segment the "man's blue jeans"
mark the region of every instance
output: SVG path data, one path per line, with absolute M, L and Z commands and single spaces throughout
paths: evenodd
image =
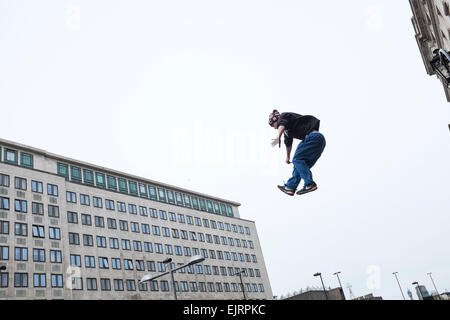
M 304 181 L 304 185 L 307 186 L 314 184 L 314 181 L 312 179 L 312 174 L 310 170 L 314 165 L 321 155 L 325 147 L 326 143 L 324 136 L 318 132 L 314 132 L 307 135 L 303 141 L 298 145 L 293 158 L 292 161 L 294 168 L 292 176 L 285 185 L 288 189 L 296 190 L 302 178 Z

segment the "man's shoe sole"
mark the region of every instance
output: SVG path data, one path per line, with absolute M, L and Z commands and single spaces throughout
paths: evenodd
M 311 192 L 317 190 L 318 186 L 317 188 L 317 185 L 314 186 L 306 190 L 302 189 L 297 192 L 296 194 L 299 195 Z
M 282 186 L 277 186 L 279 190 L 280 190 L 284 193 L 290 196 L 294 196 L 295 192 L 292 192 L 292 194 L 287 192 L 287 190 Z

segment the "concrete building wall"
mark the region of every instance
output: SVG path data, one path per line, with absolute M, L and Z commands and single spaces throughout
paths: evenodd
M 427 74 L 432 75 L 437 74 L 432 70 L 430 62 L 434 56 L 433 51 L 437 49 L 443 49 L 446 51 L 450 51 L 450 13 L 449 0 L 410 0 L 410 3 L 413 14 L 412 21 L 416 35 L 415 36 L 423 61 Z M 448 101 L 450 102 L 450 90 L 445 83 L 441 81 L 443 86 L 444 92 Z
M 154 261 L 155 265 L 168 257 L 172 257 L 174 265 L 187 263 L 191 257 L 185 255 L 167 254 L 165 245 L 189 247 L 193 256 L 193 248 L 206 249 L 208 258 L 200 264 L 203 268 L 203 274 L 175 272 L 175 279 L 180 287 L 181 281 L 195 282 L 199 288 L 199 282 L 229 284 L 230 292 L 209 291 L 207 286 L 206 292 L 193 292 L 189 286 L 189 292 L 178 292 L 178 299 L 243 299 L 239 276 L 235 275 L 236 268 L 245 268 L 247 274 L 243 277 L 247 298 L 254 299 L 272 299 L 272 292 L 256 228 L 255 222 L 239 218 L 238 203 L 233 202 L 97 166 L 51 154 L 41 150 L 0 139 L 1 154 L 0 161 L 0 174 L 9 175 L 9 187 L 0 186 L 0 196 L 9 198 L 10 210 L 0 209 L 0 221 L 9 222 L 9 234 L 0 234 L 0 246 L 9 247 L 9 258 L 0 260 L 0 265 L 7 266 L 8 285 L 0 288 L 0 298 L 5 299 L 172 299 L 172 287 L 167 291 L 161 291 L 161 281 L 171 281 L 168 275 L 158 279 L 158 291 L 143 291 L 138 289 L 138 281 L 146 273 L 159 274 L 158 268 L 155 272 L 148 272 L 147 261 Z M 209 212 L 135 195 L 127 194 L 73 181 L 57 174 L 57 162 L 83 168 L 167 189 L 231 206 L 233 210 L 233 216 Z M 28 273 L 28 287 L 15 287 L 14 277 L 16 273 Z M 194 232 L 197 240 L 174 238 L 171 230 Z M 28 261 L 15 261 L 15 247 L 28 248 Z M 34 288 L 33 277 L 35 273 L 46 274 L 46 287 Z M 226 267 L 226 275 L 205 274 L 205 266 Z M 23 151 L 33 156 L 33 169 L 21 165 L 20 158 Z M 27 223 L 28 236 L 15 236 L 15 223 Z M 64 288 L 52 288 L 51 274 L 63 275 Z M 5 148 L 17 151 L 17 164 L 6 163 Z M 33 248 L 45 250 L 45 262 L 33 262 Z M 50 250 L 62 250 L 62 263 L 50 262 Z M 82 277 L 83 290 L 70 290 L 72 277 Z M 27 213 L 15 212 L 15 200 L 26 200 Z M 44 226 L 45 238 L 33 237 L 32 225 Z M 19 190 L 15 188 L 15 177 L 26 178 L 27 190 Z M 44 215 L 32 214 L 32 202 L 43 203 Z M 61 240 L 49 239 L 49 227 L 60 228 Z M 43 193 L 32 192 L 31 180 L 43 182 Z M 81 268 L 70 266 L 70 255 L 79 255 L 81 259 Z M 48 205 L 59 206 L 59 217 L 48 217 Z M 47 184 L 58 185 L 58 196 L 47 195 Z M 86 268 L 84 256 L 95 256 L 95 268 Z M 100 270 L 98 257 L 108 257 L 109 268 Z M 69 244 L 69 233 L 79 234 L 80 245 Z M 111 291 L 102 291 L 100 279 L 110 279 Z M 115 291 L 113 279 L 123 279 L 124 291 Z M 92 226 L 81 224 L 81 214 L 91 215 Z M 96 279 L 97 290 L 87 290 L 87 278 Z M 78 223 L 68 223 L 68 211 L 77 213 Z M 83 245 L 83 234 L 92 235 L 93 246 Z M 120 258 L 121 270 L 112 270 L 112 258 Z M 178 214 L 200 219 L 182 223 L 178 220 Z M 134 270 L 124 270 L 124 259 L 132 259 Z M 135 280 L 136 291 L 127 291 L 126 280 Z M 106 237 L 106 248 L 97 246 L 97 236 Z M 67 202 L 66 191 L 76 194 L 76 203 Z M 80 204 L 80 194 L 89 196 L 90 206 Z M 122 239 L 130 240 L 131 250 L 122 250 Z M 144 261 L 145 271 L 136 271 L 136 260 Z M 118 238 L 119 249 L 111 249 L 110 238 Z M 94 196 L 102 199 L 102 208 L 93 207 Z M 95 216 L 104 218 L 104 227 L 95 226 Z M 115 210 L 106 210 L 106 199 L 114 201 Z M 108 228 L 107 218 L 115 219 L 117 229 Z M 236 253 L 237 261 L 226 259 L 225 252 Z M 120 230 L 119 220 L 127 221 L 128 231 Z M 126 212 L 118 212 L 118 201 L 126 204 Z M 141 243 L 142 251 L 133 250 L 133 240 Z M 145 252 L 144 242 L 151 242 L 153 252 Z M 155 243 L 163 244 L 163 254 L 156 253 Z M 139 224 L 139 232 L 131 232 L 131 222 Z M 129 213 L 129 203 L 136 206 L 137 214 Z M 142 233 L 143 224 L 149 224 L 150 234 Z M 139 206 L 147 208 L 147 216 L 140 215 Z M 162 227 L 169 228 L 170 236 L 163 236 Z M 161 235 L 155 235 L 151 226 L 159 227 Z M 149 209 L 156 209 L 158 217 L 151 217 Z M 160 210 L 166 211 L 167 219 L 161 219 Z M 171 221 L 169 212 L 176 213 L 176 221 Z M 211 235 L 212 243 L 207 241 L 206 234 Z M 200 241 L 200 233 L 206 237 L 205 241 Z M 215 259 L 210 257 L 211 250 L 216 254 Z M 222 244 L 222 237 L 226 238 L 228 244 Z M 219 251 L 225 256 L 218 260 Z M 216 244 L 214 236 L 218 237 L 220 244 Z M 229 242 L 229 238 L 233 239 L 233 246 Z M 233 274 L 228 273 L 231 266 Z M 250 284 L 250 293 L 246 284 Z M 211 228 L 214 221 L 216 228 Z M 236 238 L 241 243 L 238 247 Z M 222 231 L 219 224 L 225 227 Z M 233 285 L 237 290 L 233 293 Z

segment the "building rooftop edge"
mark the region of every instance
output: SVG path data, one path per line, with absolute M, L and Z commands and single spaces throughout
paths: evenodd
M 25 145 L 12 141 L 6 139 L 0 138 L 0 143 L 14 147 L 17 147 L 24 150 L 44 155 L 44 156 L 58 160 L 80 165 L 101 171 L 105 171 L 119 175 L 129 177 L 135 180 L 138 180 L 159 186 L 174 189 L 180 191 L 197 195 L 202 197 L 216 200 L 228 203 L 236 206 L 240 206 L 241 204 L 237 202 L 213 196 L 187 189 L 175 186 L 150 179 L 141 177 L 131 174 L 93 164 L 52 153 L 45 150 Z

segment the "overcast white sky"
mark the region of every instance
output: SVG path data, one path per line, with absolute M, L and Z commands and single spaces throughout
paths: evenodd
M 450 290 L 449 217 L 450 163 L 450 109 L 439 81 L 427 75 L 415 41 L 408 1 L 355 0 L 339 1 L 233 1 L 129 1 L 38 1 L 0 0 L 0 79 L 1 137 L 55 153 L 242 203 L 240 217 L 255 220 L 274 296 L 321 284 L 313 273 L 322 272 L 325 285 L 334 287 L 338 285 L 334 272 L 339 271 L 346 295 L 350 283 L 355 297 L 372 292 L 386 299 L 402 299 L 392 271 L 397 271 L 404 293 L 415 280 L 433 290 L 427 271 L 432 273 L 439 291 Z M 321 129 L 327 140 L 327 147 L 312 172 L 319 188 L 315 193 L 291 198 L 278 191 L 276 185 L 289 178 L 292 167 L 284 163 L 285 149 L 270 148 L 271 137 L 277 133 L 267 125 L 268 114 L 274 109 L 314 115 L 321 120 Z

